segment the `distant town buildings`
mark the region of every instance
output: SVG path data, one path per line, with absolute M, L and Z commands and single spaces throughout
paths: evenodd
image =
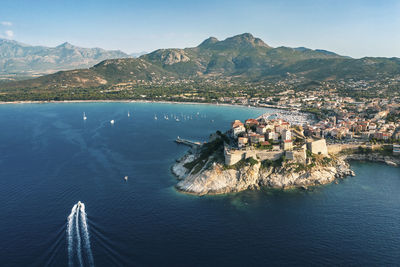
M 284 156 L 288 159 L 299 163 L 303 163 L 307 162 L 306 150 L 315 155 L 329 156 L 327 141 L 331 144 L 345 144 L 366 142 L 399 142 L 400 136 L 400 125 L 399 121 L 392 122 L 382 119 L 391 112 L 378 112 L 367 117 L 354 113 L 341 111 L 338 109 L 343 102 L 348 102 L 355 103 L 349 98 L 339 98 L 334 106 L 337 110 L 336 116 L 327 116 L 327 117 L 314 123 L 303 125 L 291 125 L 289 122 L 282 119 L 267 119 L 264 115 L 256 119 L 249 118 L 243 123 L 238 120 L 233 121 L 229 133 L 233 141 L 233 143 L 225 147 L 224 153 L 225 157 L 225 164 L 230 165 L 234 164 L 243 159 L 253 157 L 256 159 L 268 159 L 272 160 Z M 393 146 L 393 155 L 400 155 L 400 146 L 395 143 Z M 308 98 L 312 101 L 319 98 Z M 356 105 L 363 105 L 360 102 Z M 396 108 L 400 108 L 397 104 Z

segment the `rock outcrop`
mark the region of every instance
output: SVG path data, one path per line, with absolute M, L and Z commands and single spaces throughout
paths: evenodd
M 184 165 L 196 160 L 196 153 L 186 155 L 181 159 L 172 167 L 172 171 L 180 180 L 176 186 L 178 190 L 188 193 L 199 195 L 212 194 L 221 194 L 233 192 L 237 192 L 249 189 L 256 189 L 262 186 L 274 188 L 280 188 L 285 189 L 297 187 L 302 188 L 306 188 L 309 186 L 320 185 L 330 183 L 336 179 L 356 175 L 350 168 L 349 164 L 342 159 L 336 159 L 326 166 L 316 166 L 302 170 L 297 170 L 294 165 L 284 163 L 282 166 L 278 166 L 263 167 L 260 162 L 245 165 L 239 168 L 226 168 L 223 163 L 216 163 L 211 157 L 200 171 L 189 170 Z

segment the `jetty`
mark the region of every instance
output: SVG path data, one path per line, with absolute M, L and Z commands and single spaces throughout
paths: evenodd
M 195 148 L 201 146 L 201 142 L 191 141 L 192 140 L 183 139 L 178 136 L 176 140 L 175 141 L 176 143 L 181 144 L 187 145 Z

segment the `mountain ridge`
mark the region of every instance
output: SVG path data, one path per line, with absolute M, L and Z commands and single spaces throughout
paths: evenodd
M 159 49 L 136 58 L 122 58 L 105 60 L 86 70 L 76 70 L 58 73 L 41 77 L 36 79 L 18 82 L 3 84 L 0 88 L 23 88 L 27 89 L 34 88 L 60 88 L 60 86 L 71 88 L 94 88 L 99 87 L 103 88 L 121 83 L 156 82 L 160 84 L 172 80 L 198 79 L 202 80 L 207 79 L 237 79 L 247 81 L 259 81 L 280 78 L 293 74 L 305 79 L 319 81 L 338 79 L 375 79 L 381 75 L 395 75 L 400 73 L 400 58 L 378 58 L 368 57 L 360 59 L 355 59 L 322 49 L 279 47 L 274 48 L 249 33 L 244 33 L 220 41 L 214 37 L 208 38 L 195 47 L 183 48 Z
M 88 68 L 101 61 L 107 59 L 128 57 L 130 56 L 121 51 L 117 50 L 107 50 L 100 48 L 86 48 L 75 46 L 68 42 L 65 42 L 55 47 L 37 46 L 28 45 L 14 40 L 0 39 L 0 75 L 20 75 L 31 76 L 55 72 L 62 70 L 69 70 L 79 68 Z

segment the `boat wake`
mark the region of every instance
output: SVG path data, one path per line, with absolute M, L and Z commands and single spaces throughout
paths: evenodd
M 70 214 L 67 219 L 67 234 L 68 256 L 68 260 L 69 266 L 94 266 L 94 261 L 90 243 L 89 230 L 88 232 L 87 216 L 85 210 L 85 205 L 79 201 L 78 203 L 74 205 L 72 209 Z

